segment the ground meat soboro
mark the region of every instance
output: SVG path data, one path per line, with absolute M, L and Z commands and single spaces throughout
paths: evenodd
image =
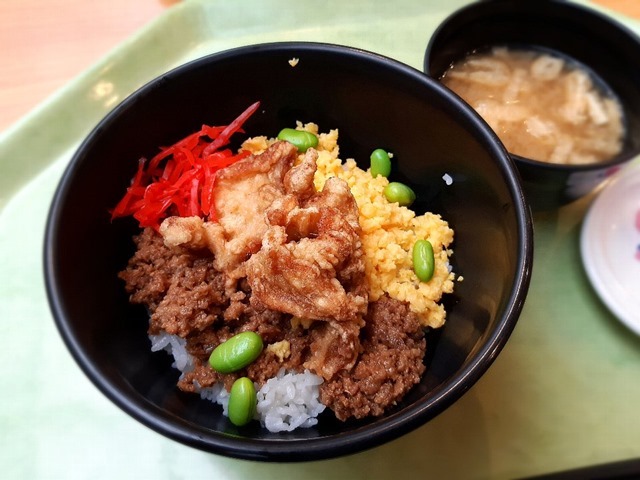
M 253 306 L 248 282 L 239 281 L 234 291 L 229 291 L 226 275 L 216 270 L 210 252 L 166 246 L 161 236 L 151 229 L 146 229 L 134 239 L 138 249 L 121 275 L 132 302 L 145 305 L 151 313 L 149 333 L 153 334 L 163 330 L 187 339 L 187 350 L 194 357 L 195 369 L 183 375 L 178 384 L 183 391 L 194 392 L 222 381 L 228 389 L 236 378 L 247 375 L 260 385 L 276 375 L 280 367 L 301 372 L 309 360 L 324 355 L 318 351 L 327 344 L 322 337 L 326 323 L 316 320 L 307 330 L 300 325 L 292 326 L 291 315 Z M 338 372 L 321 386 L 321 400 L 342 420 L 382 414 L 386 408 L 395 404 L 419 379 L 425 368 L 422 362 L 425 351 L 424 335 L 417 316 L 409 310 L 408 304 L 385 296 L 369 305 L 365 326 L 360 330 L 360 354 L 353 367 Z M 208 366 L 208 357 L 215 346 L 233 335 L 246 330 L 257 331 L 267 345 L 287 340 L 290 352 L 287 358 L 279 358 L 266 348 L 257 360 L 246 369 L 230 374 L 219 374 Z
M 352 416 L 356 418 L 381 415 L 386 407 L 393 405 L 400 399 L 418 382 L 425 368 L 422 362 L 426 348 L 426 340 L 417 315 L 410 310 L 407 304 L 385 296 L 370 304 L 365 326 L 361 332 L 363 350 L 354 368 L 350 371 L 342 371 L 332 380 L 323 384 L 320 389 L 320 397 L 322 402 L 334 411 L 337 418 L 344 420 Z
M 127 269 L 119 274 L 126 283 L 126 288 L 132 302 L 146 305 L 151 312 L 150 333 L 155 334 L 162 330 L 185 337 L 194 331 L 201 331 L 212 324 L 223 312 L 230 302 L 224 295 L 224 276 L 212 268 L 210 255 L 202 256 L 195 252 L 180 248 L 170 249 L 164 246 L 163 239 L 148 227 L 134 239 L 138 249 L 130 261 Z

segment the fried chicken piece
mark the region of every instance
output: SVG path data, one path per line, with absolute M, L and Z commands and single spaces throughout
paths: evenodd
M 311 331 L 310 358 L 304 363 L 304 367 L 323 377 L 327 381 L 332 379 L 336 373 L 342 370 L 347 371 L 351 370 L 355 364 L 361 349 L 359 335 L 361 326 L 354 322 L 340 322 L 330 321 L 328 322 L 317 322 Z
M 342 322 L 347 321 L 359 323 L 367 308 L 368 296 L 365 283 L 363 252 L 359 234 L 358 211 L 357 206 L 346 182 L 334 177 L 327 181 L 322 192 L 315 194 L 302 206 L 297 206 L 289 197 L 273 204 L 267 215 L 270 226 L 265 234 L 261 249 L 246 262 L 247 279 L 252 290 L 252 302 L 259 302 L 268 308 L 291 314 L 298 317 Z
M 203 249 L 208 247 L 209 241 L 204 220 L 200 217 L 196 216 L 186 217 L 173 216 L 165 219 L 161 224 L 159 230 L 166 246 L 171 247 L 183 246 L 192 249 Z
M 220 171 L 217 176 L 214 192 L 214 204 L 218 219 L 217 223 L 208 223 L 207 230 L 209 245 L 215 256 L 216 267 L 221 271 L 231 272 L 260 248 L 263 236 L 267 229 L 264 211 L 278 198 L 284 195 L 284 176 L 290 170 L 297 156 L 297 149 L 288 142 L 277 142 L 263 153 L 256 156 L 252 155 Z
M 316 193 L 313 181 L 317 166 L 316 162 L 318 155 L 316 149 L 308 149 L 301 163 L 292 168 L 285 174 L 284 181 L 284 186 L 287 193 L 296 197 L 299 202 L 305 201 Z
M 242 263 L 260 248 L 263 237 L 268 227 L 264 212 L 275 202 L 281 202 L 285 199 L 308 198 L 314 193 L 313 182 L 317 152 L 310 149 L 299 166 L 292 167 L 298 155 L 297 148 L 287 142 L 277 142 L 260 155 L 252 155 L 220 171 L 217 175 L 213 201 L 218 218 L 217 222 L 206 222 L 198 217 L 170 217 L 161 222 L 160 231 L 167 246 L 183 246 L 193 249 L 207 248 L 215 254 L 215 267 L 236 279 L 243 276 Z
M 313 183 L 316 166 L 317 152 L 310 148 L 300 164 L 293 167 L 298 151 L 288 142 L 278 142 L 260 155 L 248 157 L 222 170 L 218 175 L 214 197 L 219 222 L 206 222 L 196 217 L 170 217 L 161 224 L 160 232 L 168 246 L 185 246 L 196 249 L 209 248 L 214 254 L 214 268 L 227 274 L 231 282 L 246 276 L 252 291 L 252 301 L 257 305 L 303 318 L 359 322 L 367 307 L 368 296 L 365 284 L 363 252 L 359 234 L 358 208 L 346 182 L 337 178 L 328 179 L 321 193 L 316 192 Z

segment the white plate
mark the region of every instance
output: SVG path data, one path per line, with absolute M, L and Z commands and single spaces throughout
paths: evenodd
M 636 161 L 617 173 L 592 204 L 584 220 L 581 235 L 581 253 L 584 266 L 591 283 L 604 303 L 608 306 L 612 313 L 637 334 L 640 335 L 640 162 Z

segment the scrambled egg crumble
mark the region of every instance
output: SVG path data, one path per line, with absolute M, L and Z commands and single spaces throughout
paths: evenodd
M 361 229 L 361 238 L 365 255 L 365 270 L 369 289 L 370 301 L 375 301 L 385 293 L 397 300 L 408 302 L 412 311 L 417 314 L 422 325 L 437 328 L 444 324 L 446 315 L 445 309 L 439 302 L 443 294 L 453 292 L 455 274 L 450 269 L 448 258 L 452 253 L 449 247 L 453 241 L 454 232 L 439 215 L 428 213 L 418 216 L 410 209 L 388 201 L 383 192 L 389 180 L 382 176 L 372 177 L 369 171 L 361 170 L 353 159 L 342 161 L 339 157 L 338 130 L 318 134 L 318 126 L 312 123 L 303 125 L 298 123 L 297 128 L 312 132 L 319 137 L 317 167 L 314 181 L 316 189 L 320 191 L 329 177 L 336 176 L 347 182 L 358 206 Z M 420 282 L 413 270 L 412 251 L 414 243 L 421 239 L 429 240 L 433 247 L 435 260 L 435 270 L 432 279 L 427 282 Z M 256 154 L 261 153 L 276 140 L 265 137 L 255 137 L 246 141 L 242 147 Z
M 273 353 L 278 359 L 281 364 L 285 359 L 289 357 L 291 353 L 290 346 L 290 342 L 286 340 L 284 340 L 277 342 L 273 343 L 266 346 L 266 351 Z

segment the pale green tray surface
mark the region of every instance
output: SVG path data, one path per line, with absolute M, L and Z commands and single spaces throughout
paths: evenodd
M 168 440 L 129 418 L 97 391 L 74 363 L 55 328 L 46 299 L 42 275 L 42 241 L 47 210 L 57 182 L 78 143 L 107 111 L 144 82 L 185 61 L 226 48 L 269 41 L 308 40 L 347 44 L 385 54 L 420 69 L 425 46 L 437 23 L 467 0 L 373 2 L 363 1 L 293 2 L 281 0 L 232 2 L 191 0 L 174 7 L 0 137 L 0 332 L 8 340 L 0 353 L 2 395 L 0 399 L 0 467 L 3 478 L 30 479 L 97 479 L 152 478 L 298 479 L 475 478 L 514 478 L 605 462 L 640 457 L 640 339 L 618 323 L 595 296 L 581 266 L 578 244 L 580 224 L 589 200 L 535 218 L 535 261 L 529 297 L 515 332 L 491 369 L 460 401 L 431 422 L 404 437 L 373 450 L 336 460 L 286 465 L 254 463 L 207 454 Z M 622 18 L 627 25 L 640 33 L 640 23 Z

